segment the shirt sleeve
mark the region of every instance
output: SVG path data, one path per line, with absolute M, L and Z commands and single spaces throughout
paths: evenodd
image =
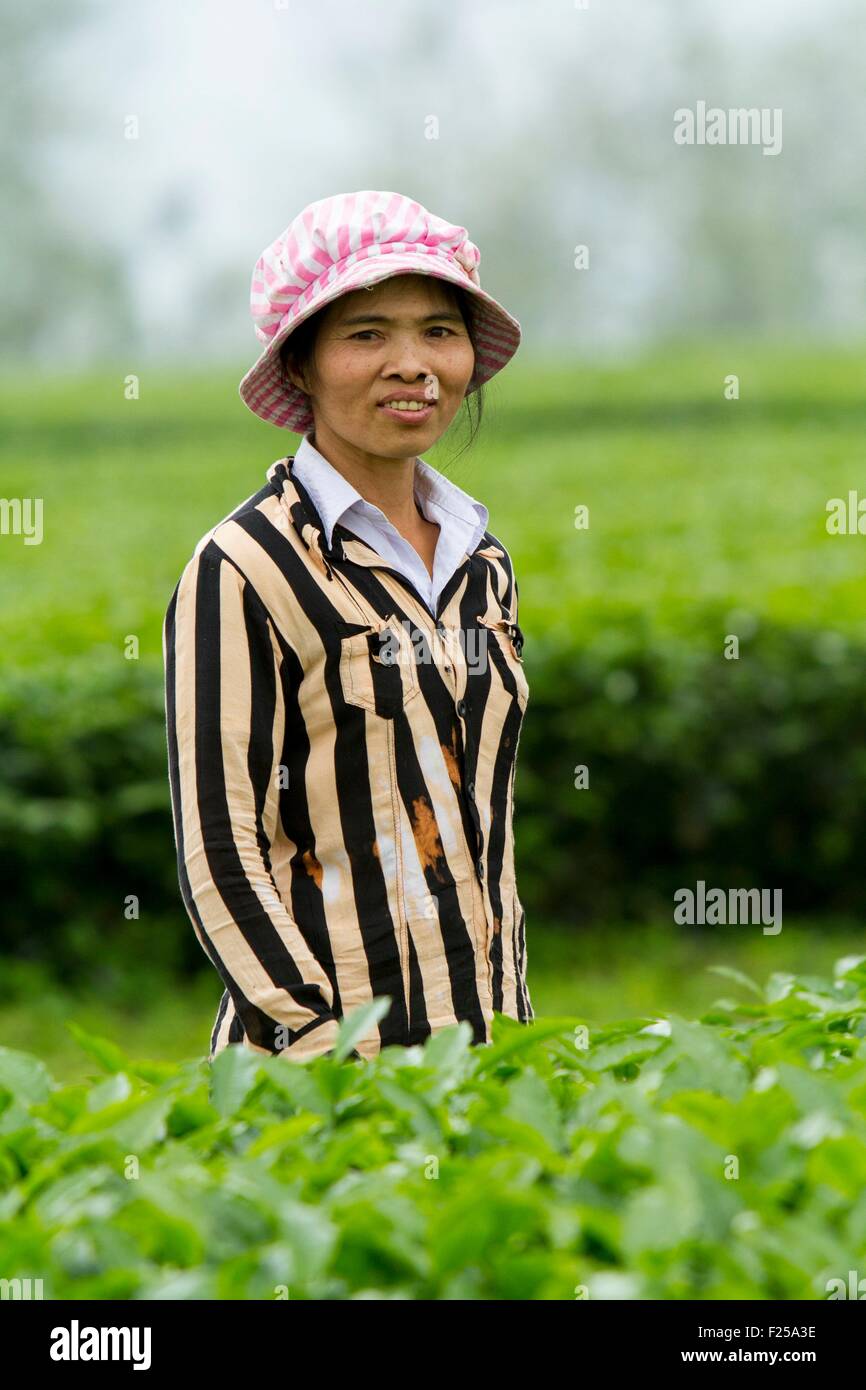
M 168 607 L 163 628 L 168 764 L 180 887 L 184 903 L 200 943 L 223 980 L 245 1032 L 245 1046 L 301 1060 L 326 1053 L 335 1046 L 339 1022 L 333 1011 L 333 987 L 275 885 L 270 855 L 279 809 L 279 774 L 285 723 L 280 651 L 268 612 L 255 590 L 212 540 L 189 560 Z

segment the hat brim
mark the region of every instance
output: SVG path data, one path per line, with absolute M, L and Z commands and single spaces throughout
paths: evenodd
M 334 267 L 332 277 L 298 296 L 274 336 L 239 385 L 239 395 L 253 413 L 272 424 L 304 435 L 315 426 L 309 396 L 283 379 L 279 355 L 282 345 L 302 322 L 342 295 L 397 275 L 415 273 L 428 275 L 459 286 L 473 296 L 473 325 L 476 344 L 475 372 L 466 393 L 470 394 L 504 367 L 516 353 L 521 337 L 520 323 L 448 258 L 435 250 L 389 253 L 386 245 L 361 260 L 348 260 Z

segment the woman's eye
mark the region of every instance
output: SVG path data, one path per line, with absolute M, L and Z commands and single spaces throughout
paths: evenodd
M 427 332 L 431 332 L 444 335 L 453 335 L 453 330 L 444 325 L 438 325 L 430 328 Z M 365 340 L 374 335 L 374 330 L 359 330 L 350 336 L 354 339 L 361 339 Z

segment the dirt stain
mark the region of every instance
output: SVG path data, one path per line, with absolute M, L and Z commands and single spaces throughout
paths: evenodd
M 301 858 L 308 875 L 313 878 L 318 888 L 321 890 L 322 884 L 323 872 L 321 863 L 311 851 L 307 849 Z
M 441 749 L 448 772 L 449 777 L 455 787 L 460 787 L 460 773 L 456 742 L 457 738 L 457 728 L 452 728 L 451 745 L 440 744 Z
M 422 868 L 432 868 L 439 879 L 443 879 L 442 868 L 444 860 L 444 852 L 434 812 L 426 795 L 413 799 L 412 806 L 412 828 Z

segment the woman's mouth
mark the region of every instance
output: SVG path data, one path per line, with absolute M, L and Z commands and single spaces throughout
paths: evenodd
M 397 419 L 402 423 L 413 425 L 418 425 L 429 419 L 437 403 L 436 401 L 421 402 L 413 400 L 406 400 L 396 397 L 389 402 L 378 405 L 377 409 L 390 418 Z

